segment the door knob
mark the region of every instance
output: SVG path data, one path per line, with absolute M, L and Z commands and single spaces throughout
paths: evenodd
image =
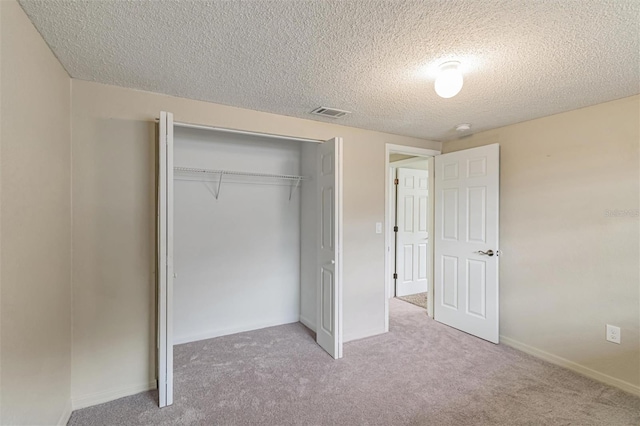
M 485 252 L 486 251 L 477 251 L 478 254 L 490 256 L 490 257 L 494 255 L 494 254 L 493 250 L 490 249 Z

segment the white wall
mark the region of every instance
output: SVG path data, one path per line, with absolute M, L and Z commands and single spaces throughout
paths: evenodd
M 0 4 L 1 73 L 0 130 L 0 356 L 0 423 L 4 425 L 37 425 L 65 423 L 70 413 L 71 325 L 71 205 L 70 79 L 17 3 L 3 0 Z
M 289 199 L 292 181 L 227 176 L 223 178 L 218 199 L 214 196 L 218 189 L 218 177 L 205 181 L 177 174 L 174 183 L 174 253 L 176 277 L 174 281 L 174 340 L 176 344 L 299 321 L 300 312 L 300 233 L 300 190 Z M 279 174 L 299 175 L 300 169 L 302 142 L 284 141 L 199 130 L 175 128 L 174 166 Z
M 640 221 L 637 212 L 640 207 L 640 96 L 623 99 L 485 132 L 443 144 L 443 152 L 449 152 L 498 142 L 501 148 L 500 231 L 502 255 L 500 259 L 500 330 L 502 341 L 640 395 Z M 622 329 L 622 343 L 618 345 L 605 341 L 605 324 L 619 325 Z M 606 212 L 623 211 L 618 217 Z
M 385 332 L 384 235 L 375 233 L 375 223 L 384 221 L 385 142 L 440 150 L 441 143 L 341 126 L 334 124 L 288 117 L 82 81 L 72 80 L 73 202 L 73 282 L 74 298 L 73 319 L 74 329 L 72 395 L 77 406 L 95 403 L 138 392 L 152 386 L 155 379 L 155 302 L 156 128 L 154 121 L 162 110 L 173 112 L 176 120 L 267 133 L 323 140 L 341 135 L 344 141 L 344 337 L 347 341 Z

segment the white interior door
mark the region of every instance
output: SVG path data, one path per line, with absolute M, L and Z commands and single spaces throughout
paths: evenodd
M 157 348 L 159 406 L 164 407 L 173 404 L 173 296 L 173 155 L 173 114 L 161 111 L 159 125 L 158 152 L 158 209 L 157 216 L 158 234 L 157 239 L 158 243 L 157 300 L 158 305 L 157 312 L 158 327 Z
M 499 343 L 499 272 L 498 265 L 499 243 L 499 144 L 494 144 L 481 147 L 435 156 L 435 233 L 433 237 L 435 248 L 435 320 L 495 343 Z
M 397 212 L 396 217 L 397 235 L 396 258 L 396 296 L 404 296 L 428 291 L 428 213 L 429 209 L 428 196 L 428 170 L 398 168 L 396 177 L 397 181 Z
M 338 137 L 321 144 L 318 148 L 318 193 L 319 221 L 318 255 L 317 318 L 316 333 L 317 343 L 332 356 L 337 359 L 342 357 L 342 140 Z

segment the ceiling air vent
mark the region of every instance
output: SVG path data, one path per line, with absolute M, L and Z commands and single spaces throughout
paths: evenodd
M 335 119 L 340 118 L 351 113 L 348 111 L 333 108 L 323 107 L 319 107 L 310 112 L 311 114 L 318 115 L 326 117 Z

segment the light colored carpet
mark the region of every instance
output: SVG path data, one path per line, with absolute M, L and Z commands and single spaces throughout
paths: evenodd
M 404 301 L 420 307 L 424 309 L 428 308 L 427 307 L 427 297 L 428 293 L 426 292 L 422 292 L 424 293 L 419 293 L 411 295 L 403 296 L 398 296 L 397 298 Z
M 334 361 L 315 344 L 311 332 L 300 324 L 285 325 L 177 346 L 175 350 L 175 404 L 161 410 L 156 407 L 157 392 L 147 392 L 74 412 L 69 422 L 73 425 L 394 425 L 640 425 L 640 399 L 621 391 L 536 359 L 508 347 L 494 345 L 430 320 L 420 308 L 391 298 L 390 303 L 391 316 L 390 333 L 345 344 L 343 360 Z

